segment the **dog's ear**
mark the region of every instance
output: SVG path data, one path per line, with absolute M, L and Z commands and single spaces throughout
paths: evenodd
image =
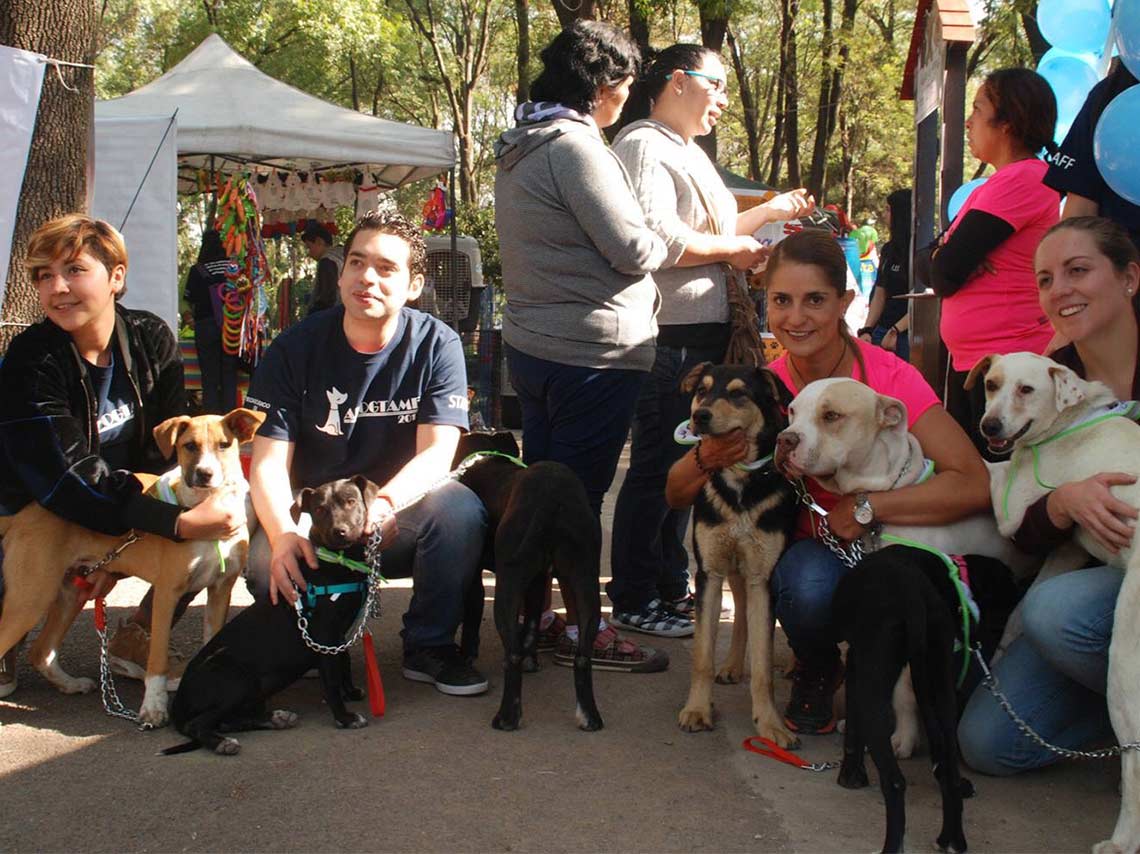
M 172 417 L 154 427 L 152 433 L 159 449 L 164 458 L 169 459 L 173 453 L 178 438 L 191 421 L 190 416 L 183 416 Z
M 711 362 L 706 361 L 695 365 L 683 379 L 680 385 L 681 392 L 685 394 L 692 394 L 700 378 L 706 370 L 712 366 Z
M 970 370 L 964 383 L 964 389 L 971 390 L 980 377 L 984 377 L 989 370 L 994 360 L 999 358 L 998 354 L 990 354 L 979 360 Z
M 303 512 L 311 512 L 311 499 L 314 493 L 313 489 L 307 487 L 300 490 L 290 510 L 291 517 L 295 523 L 300 522 L 300 517 Z
M 881 428 L 897 430 L 903 432 L 907 431 L 907 412 L 905 404 L 900 400 L 889 396 L 878 394 L 876 402 L 876 414 L 877 422 Z
M 223 417 L 222 422 L 229 431 L 238 439 L 239 443 L 248 443 L 252 440 L 257 430 L 265 420 L 266 413 L 244 408 L 238 408 L 231 411 Z
M 507 431 L 499 431 L 492 434 L 492 441 L 495 449 L 503 453 L 516 457 L 520 456 L 520 449 L 518 443 L 513 434 Z
M 366 508 L 370 506 L 376 500 L 380 493 L 380 487 L 363 475 L 358 474 L 350 478 L 360 491 Z
M 775 400 L 782 409 L 786 410 L 791 403 L 793 398 L 789 390 L 775 373 L 767 368 L 756 368 L 754 384 Z
M 1068 408 L 1076 405 L 1084 400 L 1086 396 L 1079 377 L 1076 373 L 1067 367 L 1060 365 L 1055 365 L 1048 368 L 1048 373 L 1054 385 L 1056 411 L 1061 412 Z

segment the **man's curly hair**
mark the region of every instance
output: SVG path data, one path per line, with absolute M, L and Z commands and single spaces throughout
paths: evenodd
M 421 230 L 411 222 L 400 214 L 371 210 L 360 216 L 345 243 L 345 254 L 351 251 L 354 239 L 360 232 L 378 232 L 395 236 L 402 239 L 408 245 L 408 266 L 411 277 L 427 274 L 427 248 Z

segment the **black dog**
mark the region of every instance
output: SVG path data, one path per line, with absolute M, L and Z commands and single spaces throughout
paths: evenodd
M 479 497 L 488 511 L 496 584 L 494 610 L 496 627 L 504 647 L 504 690 L 500 708 L 491 725 L 502 730 L 517 730 L 522 717 L 521 692 L 524 661 L 529 670 L 537 669 L 537 633 L 544 602 L 547 573 L 551 566 L 564 595 L 576 604 L 579 626 L 579 649 L 592 650 L 600 619 L 600 569 L 601 527 L 590 506 L 584 486 L 571 469 L 558 462 L 539 462 L 525 468 L 501 456 L 490 454 L 477 458 L 459 479 Z M 578 655 L 573 665 L 579 727 L 590 732 L 604 727 L 594 699 L 590 655 Z M 462 459 L 475 452 L 519 453 L 511 434 L 465 434 L 455 458 Z M 521 608 L 525 611 L 522 627 L 517 619 Z
M 204 746 L 226 756 L 240 752 L 240 742 L 221 733 L 263 729 L 281 729 L 295 726 L 297 715 L 281 709 L 268 714 L 265 701 L 315 667 L 319 670 L 324 697 L 339 728 L 360 728 L 368 725 L 365 717 L 347 710 L 345 700 L 361 700 L 364 694 L 352 684 L 347 650 L 332 656 L 311 650 L 300 633 L 295 608 L 283 603 L 274 606 L 267 600 L 257 600 L 226 625 L 198 653 L 188 665 L 171 708 L 173 726 L 192 741 L 164 750 L 164 754 L 181 753 Z M 301 490 L 291 512 L 296 520 L 303 511 L 312 517 L 311 541 L 316 546 L 339 552 L 363 567 L 366 508 L 379 489 L 362 475 Z M 367 580 L 361 572 L 345 565 L 322 560 L 315 571 L 301 564 L 308 590 L 300 594 L 311 638 L 320 645 L 339 646 L 358 617 L 365 601 Z M 329 594 L 327 587 L 352 587 Z
M 891 546 L 867 556 L 839 582 L 832 603 L 834 621 L 841 637 L 849 642 L 846 679 L 847 717 L 843 760 L 837 782 L 848 789 L 868 786 L 863 754 L 866 744 L 879 773 L 887 819 L 883 852 L 901 852 L 905 833 L 905 782 L 892 748 L 892 691 L 906 664 L 910 666 L 914 692 L 929 745 L 933 770 L 941 791 L 943 818 L 937 845 L 943 851 L 965 852 L 967 847 L 962 820 L 962 800 L 973 793 L 972 783 L 960 775 L 956 732 L 958 701 L 955 684 L 963 664 L 961 651 L 955 652 L 955 640 L 963 641 L 964 628 L 959 595 L 946 562 L 932 552 L 905 546 Z M 1007 566 L 993 559 L 969 554 L 965 557 L 970 588 L 981 615 L 980 624 L 968 613 L 971 646 L 979 642 L 987 659 L 996 647 L 1005 623 L 1019 599 L 1019 591 Z

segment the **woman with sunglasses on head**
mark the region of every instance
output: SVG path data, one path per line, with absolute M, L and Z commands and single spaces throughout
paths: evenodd
M 659 52 L 632 90 L 622 116 L 624 127 L 614 140 L 614 150 L 629 171 L 640 204 L 668 248 L 668 256 L 653 277 L 661 293 L 656 358 L 637 403 L 633 423 L 630 467 L 617 500 L 611 553 L 612 579 L 606 589 L 614 605 L 614 622 L 644 633 L 675 637 L 691 635 L 693 605 L 687 578 L 688 557 L 683 538 L 689 511 L 670 510 L 663 499 L 668 469 L 685 451 L 673 441 L 673 428 L 688 417 L 689 398 L 679 390 L 681 379 L 700 361 L 723 362 L 729 339 L 729 286 L 736 287 L 735 276 L 761 263 L 768 253 L 751 235 L 764 224 L 807 215 L 815 205 L 804 189 L 789 192 L 742 213 L 711 160 L 694 140 L 711 132 L 728 103 L 725 67 L 717 53 L 700 45 L 676 44 Z
M 125 291 L 127 255 L 122 235 L 108 223 L 78 213 L 50 220 L 30 235 L 26 260 L 45 318 L 17 335 L 10 344 L 0 368 L 0 511 L 11 515 L 33 500 L 68 521 L 106 534 L 119 535 L 134 529 L 174 539 L 218 539 L 232 535 L 241 523 L 232 510 L 214 497 L 189 510 L 146 496 L 132 472 L 160 474 L 172 465 L 161 456 L 151 431 L 159 422 L 185 413 L 182 362 L 171 328 L 153 314 L 123 308 L 118 301 Z M 112 670 L 141 679 L 145 672 L 152 594 L 148 594 L 136 614 L 117 631 L 110 647 Z M 15 690 L 15 648 L 0 660 L 0 698 Z M 100 595 L 114 583 L 108 573 L 98 572 L 91 577 Z M 68 584 L 60 595 L 75 596 L 74 607 L 82 607 L 82 596 Z M 177 608 L 180 616 L 192 597 L 186 597 Z
M 610 23 L 578 20 L 562 31 L 541 53 L 543 70 L 530 89 L 533 100 L 516 107 L 517 126 L 504 132 L 496 144 L 495 215 L 507 298 L 502 331 L 512 384 L 518 394 L 523 418 L 523 449 L 526 462 L 552 460 L 567 464 L 583 481 L 594 513 L 600 517 L 602 499 L 612 483 L 642 383 L 653 362 L 657 290 L 650 275 L 666 258 L 666 244 L 650 227 L 632 191 L 628 175 L 600 132 L 617 121 L 639 68 L 640 52 L 628 35 Z M 638 647 L 607 625 L 598 634 L 593 655 L 594 667 L 631 672 L 663 671 L 669 662 L 665 651 Z M 558 636 L 555 663 L 571 666 L 577 653 L 576 615 L 569 608 L 565 631 L 550 610 L 544 614 L 539 641 L 541 648 Z
M 993 165 L 996 171 L 968 197 L 931 260 L 931 285 L 942 299 L 940 333 L 951 355 L 944 404 L 981 451 L 985 446 L 978 426 L 984 410 L 984 394 L 980 383 L 967 393 L 964 380 L 975 363 L 988 354 L 1024 351 L 1043 353 L 1054 333 L 1038 304 L 1032 256 L 1043 235 L 1059 218 L 1060 194 L 1041 183 L 1048 165 L 1036 156 L 1044 147 L 1052 148 L 1057 111 L 1055 98 L 1048 83 L 1033 70 L 1012 67 L 991 73 L 977 91 L 966 125 L 969 149 L 980 161 Z

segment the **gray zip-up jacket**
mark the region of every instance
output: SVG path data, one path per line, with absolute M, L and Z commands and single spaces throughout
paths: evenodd
M 506 130 L 496 144 L 495 218 L 498 231 L 507 304 L 503 324 L 504 341 L 523 353 L 559 363 L 594 368 L 650 369 L 654 359 L 655 319 L 659 296 L 650 273 L 666 261 L 666 245 L 647 222 L 623 166 L 592 123 L 562 118 Z

